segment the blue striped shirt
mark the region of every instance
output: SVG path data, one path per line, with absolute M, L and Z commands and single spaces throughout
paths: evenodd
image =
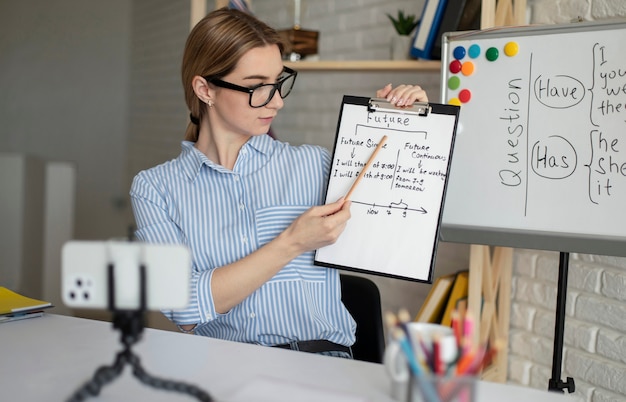
M 272 345 L 304 340 L 324 339 L 347 346 L 354 344 L 356 324 L 342 303 L 338 270 L 313 265 L 313 251 L 300 255 L 238 305 L 225 314 L 216 313 L 210 285 L 213 269 L 239 260 L 273 239 L 310 206 L 322 204 L 330 165 L 330 155 L 326 149 L 316 146 L 292 146 L 264 135 L 252 137 L 241 149 L 232 171 L 211 161 L 190 142 L 183 141 L 181 154 L 175 159 L 139 173 L 134 179 L 130 193 L 137 226 L 136 238 L 149 242 L 186 244 L 192 251 L 191 301 L 186 309 L 164 312 L 168 318 L 178 325 L 197 323 L 196 334 L 236 341 L 266 345 Z

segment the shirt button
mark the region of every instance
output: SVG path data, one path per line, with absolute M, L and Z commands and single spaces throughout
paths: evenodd
M 234 181 L 238 182 L 240 178 L 238 177 L 240 176 L 234 176 Z
M 245 205 L 242 203 L 239 204 L 239 209 L 243 211 L 245 209 Z
M 247 236 L 242 236 L 242 237 L 241 239 L 243 243 L 247 243 L 248 240 Z
M 255 313 L 252 313 L 248 316 L 253 319 L 254 318 L 256 317 Z

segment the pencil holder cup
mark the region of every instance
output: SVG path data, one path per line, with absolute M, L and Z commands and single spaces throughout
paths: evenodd
M 437 336 L 440 340 L 440 357 L 443 364 L 447 365 L 453 362 L 457 357 L 457 342 L 455 337 L 451 328 L 443 325 L 428 323 L 413 322 L 406 325 L 410 334 L 411 342 L 417 359 L 423 361 L 427 360 L 424 354 L 432 354 L 433 339 Z M 403 402 L 409 400 L 411 371 L 405 352 L 396 340 L 388 342 L 383 358 L 383 363 L 390 379 L 391 388 L 390 393 L 395 400 Z
M 406 401 L 415 402 L 474 402 L 478 400 L 475 397 L 476 381 L 476 377 L 472 376 L 427 376 L 411 376 L 410 383 L 409 394 Z

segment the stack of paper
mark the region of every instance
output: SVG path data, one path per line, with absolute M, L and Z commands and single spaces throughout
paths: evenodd
M 14 292 L 4 287 L 0 287 L 0 323 L 41 316 L 46 308 L 52 307 L 51 303 L 27 297 Z

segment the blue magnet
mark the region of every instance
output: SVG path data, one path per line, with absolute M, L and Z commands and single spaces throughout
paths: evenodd
M 475 44 L 474 44 L 470 46 L 468 51 L 469 57 L 473 59 L 477 58 L 480 54 L 481 50 L 479 45 Z
M 458 46 L 454 49 L 453 54 L 454 58 L 458 60 L 460 60 L 464 58 L 466 54 L 466 49 L 462 46 Z

